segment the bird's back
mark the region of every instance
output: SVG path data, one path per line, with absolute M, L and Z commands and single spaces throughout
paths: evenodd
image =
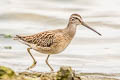
M 51 54 L 56 54 L 62 51 L 67 47 L 71 40 L 67 34 L 66 36 L 66 32 L 65 29 L 58 29 L 56 30 L 51 30 L 43 32 L 40 32 L 40 33 L 28 36 L 22 36 L 16 35 L 16 38 L 23 43 L 27 45 L 37 51 L 42 52 L 40 53 Z

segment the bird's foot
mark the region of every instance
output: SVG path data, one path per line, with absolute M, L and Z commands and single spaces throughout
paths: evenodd
M 37 62 L 35 62 L 37 61 L 33 62 L 33 64 L 29 67 L 25 70 L 29 70 L 35 67 Z

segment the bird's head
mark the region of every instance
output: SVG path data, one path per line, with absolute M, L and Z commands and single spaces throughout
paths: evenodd
M 78 14 L 72 14 L 70 17 L 69 22 L 70 24 L 77 25 L 82 25 L 97 33 L 97 34 L 101 36 L 101 34 L 89 26 L 83 21 L 82 17 Z

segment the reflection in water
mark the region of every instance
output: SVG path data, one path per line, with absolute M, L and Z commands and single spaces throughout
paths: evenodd
M 84 21 L 101 33 L 102 33 L 103 36 L 101 37 L 97 35 L 83 26 L 78 27 L 77 33 L 74 40 L 73 40 L 71 44 L 65 51 L 60 54 L 51 56 L 50 59 L 50 64 L 52 64 L 56 70 L 61 66 L 65 65 L 70 66 L 71 66 L 76 70 L 80 71 L 81 72 L 92 72 L 113 73 L 120 73 L 120 68 L 119 70 L 120 64 L 119 65 L 120 59 L 120 53 L 119 55 L 120 49 L 120 25 L 119 27 L 120 15 L 119 7 L 120 1 L 118 0 L 99 0 L 101 1 L 95 0 L 90 1 L 88 0 L 56 0 L 24 0 L 2 0 L 0 3 L 0 11 L 1 9 L 0 16 L 0 34 L 10 34 L 14 36 L 14 35 L 19 34 L 24 34 L 29 35 L 27 34 L 32 34 L 47 30 L 53 29 L 64 28 L 67 24 L 68 19 L 71 14 L 73 13 L 77 13 L 83 16 Z M 26 46 L 18 42 L 11 39 L 0 37 L 0 65 L 3 65 L 11 67 L 17 71 L 23 70 L 32 64 L 32 60 L 29 55 L 28 55 L 26 50 Z M 47 55 L 41 54 L 34 51 L 31 52 L 33 53 L 38 62 L 37 66 L 32 70 L 46 71 L 49 71 L 49 68 L 46 66 L 44 61 Z M 12 46 L 12 49 L 4 49 L 4 46 Z

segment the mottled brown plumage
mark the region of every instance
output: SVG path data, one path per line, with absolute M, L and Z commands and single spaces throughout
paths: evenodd
M 54 35 L 56 35 L 50 32 L 46 31 L 47 32 L 42 32 L 34 35 L 28 36 L 19 36 L 17 35 L 20 39 L 26 42 L 31 44 L 35 44 L 37 46 L 46 47 L 50 47 L 53 43 Z M 29 44 L 29 46 L 30 46 L 30 45 Z
M 84 23 L 80 15 L 76 14 L 72 14 L 69 20 L 69 22 L 66 28 L 63 29 L 51 30 L 43 32 L 40 32 L 40 33 L 28 36 L 22 36 L 16 35 L 16 37 L 14 37 L 23 43 L 29 46 L 30 48 L 27 49 L 32 58 L 34 62 L 33 62 L 32 66 L 31 66 L 27 69 L 33 68 L 35 66 L 36 62 L 34 58 L 30 52 L 30 49 L 33 49 L 41 53 L 48 54 L 48 56 L 46 60 L 46 64 L 50 67 L 51 71 L 53 71 L 52 67 L 48 64 L 48 59 L 51 54 L 57 54 L 63 51 L 69 44 L 73 38 L 76 32 L 76 29 L 77 25 L 81 24 L 82 25 L 83 25 L 88 28 L 100 35 L 102 35 L 96 31 L 88 26 L 88 25 Z

